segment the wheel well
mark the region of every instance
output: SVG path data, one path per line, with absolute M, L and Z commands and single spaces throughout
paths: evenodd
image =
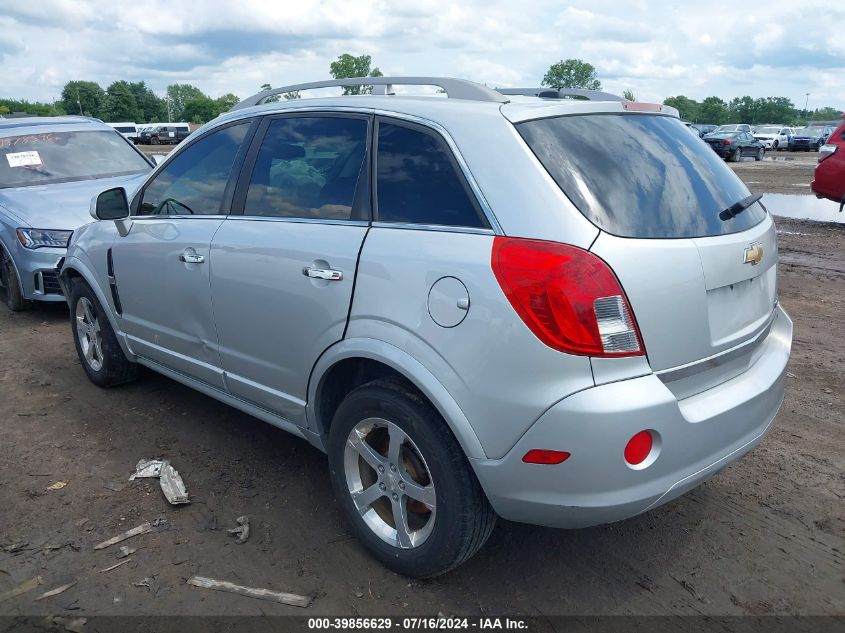
M 393 368 L 381 362 L 366 358 L 349 358 L 340 361 L 331 367 L 323 376 L 319 387 L 316 399 L 316 414 L 322 434 L 327 435 L 336 410 L 345 397 L 356 388 L 364 384 L 378 379 L 392 377 L 401 382 L 430 402 L 409 379 Z

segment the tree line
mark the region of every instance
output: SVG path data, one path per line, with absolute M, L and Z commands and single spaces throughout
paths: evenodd
M 94 81 L 72 80 L 64 86 L 60 99 L 52 103 L 45 103 L 0 98 L 0 114 L 21 111 L 43 116 L 79 114 L 113 122 L 120 121 L 148 122 L 181 121 L 203 123 L 228 110 L 240 100 L 237 95 L 230 93 L 213 99 L 191 83 L 168 85 L 165 98 L 157 96 L 144 82 L 115 81 L 105 89 Z M 736 97 L 728 101 L 712 95 L 700 102 L 682 95 L 666 98 L 663 103 L 677 108 L 683 121 L 718 124 L 731 123 L 776 123 L 797 124 L 807 121 L 837 120 L 843 112 L 830 106 L 810 111 L 799 109 L 787 97 Z M 601 84 L 594 65 L 579 59 L 565 59 L 552 64 L 542 79 L 542 86 L 554 88 L 574 88 L 601 90 Z M 373 67 L 371 56 L 345 53 L 329 64 L 329 74 L 336 79 L 354 77 L 383 76 L 378 67 Z M 367 86 L 350 86 L 343 89 L 343 94 L 368 94 L 372 89 Z M 289 92 L 269 98 L 268 101 L 300 98 L 299 92 Z M 633 92 L 629 88 L 622 93 L 627 100 L 636 100 Z M 266 82 L 259 89 L 268 91 L 272 86 Z

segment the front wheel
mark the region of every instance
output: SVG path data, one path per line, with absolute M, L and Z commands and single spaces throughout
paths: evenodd
M 329 436 L 329 461 L 334 490 L 354 533 L 371 555 L 393 571 L 412 577 L 430 577 L 442 574 L 458 566 L 476 553 L 488 538 L 495 524 L 496 516 L 455 438 L 437 411 L 417 393 L 401 382 L 389 379 L 370 382 L 352 391 L 341 403 L 333 419 Z
M 762 148 L 759 148 L 756 155 L 755 156 L 755 161 L 762 161 L 764 157 L 765 151 L 765 149 L 761 147 Z
M 79 359 L 89 379 L 100 387 L 109 387 L 136 379 L 138 369 L 137 365 L 127 359 L 119 344 L 105 312 L 88 284 L 81 280 L 74 281 L 70 296 L 70 307 L 73 337 Z
M 32 302 L 26 299 L 23 294 L 20 282 L 14 264 L 6 251 L 0 246 L 0 291 L 2 291 L 3 300 L 9 310 L 16 312 L 28 309 L 32 306 Z

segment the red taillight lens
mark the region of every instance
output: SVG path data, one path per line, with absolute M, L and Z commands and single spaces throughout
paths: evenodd
M 651 452 L 653 447 L 653 439 L 652 435 L 649 431 L 645 430 L 639 432 L 632 437 L 627 444 L 624 450 L 624 457 L 627 463 L 631 465 L 637 465 L 645 461 Z
M 645 354 L 638 328 L 624 293 L 612 270 L 603 260 L 588 251 L 565 244 L 527 239 L 495 237 L 491 257 L 492 269 L 505 295 L 522 320 L 541 341 L 554 349 L 572 354 L 602 357 L 636 356 Z
M 732 142 L 729 140 L 722 140 L 721 143 L 723 145 L 731 145 Z
M 565 451 L 561 451 L 541 449 L 531 449 L 523 456 L 522 461 L 526 463 L 548 465 L 555 465 L 561 463 L 570 457 L 570 453 Z

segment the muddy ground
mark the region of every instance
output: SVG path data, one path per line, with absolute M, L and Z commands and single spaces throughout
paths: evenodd
M 687 495 L 648 514 L 613 525 L 568 532 L 500 522 L 486 546 L 474 559 L 444 578 L 415 582 L 391 573 L 370 559 L 349 535 L 332 494 L 324 456 L 307 443 L 147 370 L 136 383 L 107 391 L 88 382 L 76 358 L 64 305 L 13 314 L 0 307 L 0 614 L 88 615 L 101 614 L 467 614 L 845 614 L 845 431 L 841 382 L 845 367 L 845 226 L 779 220 L 781 258 L 780 297 L 796 326 L 785 404 L 773 430 L 756 450 Z M 168 507 L 155 480 L 126 481 L 137 460 L 155 456 L 168 457 L 182 474 L 194 503 L 180 507 Z M 312 606 L 302 609 L 187 586 L 192 574 L 313 596 Z M 123 543 L 138 550 L 118 569 L 101 572 L 118 562 L 116 546 L 95 552 L 93 545 L 146 521 L 159 523 L 153 531 Z M 251 518 L 252 536 L 239 545 L 225 532 L 244 513 Z M 734 168 L 750 181 L 767 176 L 767 163 L 744 162 Z M 3 593 L 37 576 L 44 582 L 36 589 L 6 600 Z M 37 602 L 43 592 L 74 581 L 78 584 L 58 595 Z
M 815 151 L 805 152 L 767 152 L 763 161 L 745 158 L 740 163 L 728 163 L 733 169 L 746 183 L 752 192 L 778 193 L 785 194 L 810 194 L 810 183 L 813 178 L 813 174 L 818 161 L 818 155 Z

